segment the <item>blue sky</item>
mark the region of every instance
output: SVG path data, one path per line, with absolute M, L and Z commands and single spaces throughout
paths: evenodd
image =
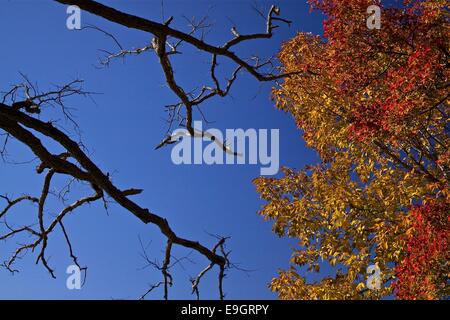
M 65 28 L 66 7 L 46 0 L 33 1 L 1 0 L 0 21 L 0 35 L 2 40 L 0 90 L 7 91 L 11 85 L 21 81 L 19 72 L 24 73 L 42 89 L 78 78 L 85 80 L 85 90 L 102 93 L 94 96 L 95 103 L 88 99 L 77 97 L 66 100 L 69 106 L 76 108 L 74 113 L 82 131 L 82 139 L 94 161 L 106 172 L 110 172 L 115 183 L 123 189 L 132 187 L 145 189 L 143 194 L 134 198 L 139 204 L 168 219 L 178 235 L 213 245 L 214 241 L 207 233 L 232 236 L 227 248 L 232 250 L 231 260 L 244 268 L 254 270 L 248 274 L 234 270 L 229 271 L 224 288 L 229 299 L 271 299 L 277 297 L 267 289 L 267 284 L 277 273 L 277 268 L 287 268 L 294 241 L 277 237 L 271 230 L 271 225 L 256 214 L 262 203 L 251 182 L 259 173 L 259 165 L 174 165 L 170 158 L 170 147 L 154 150 L 166 131 L 164 105 L 177 102 L 175 95 L 166 87 L 162 71 L 153 53 L 148 53 L 111 64 L 109 68 L 98 69 L 99 49 L 114 49 L 114 43 L 102 34 L 91 30 L 71 31 Z M 0 269 L 0 298 L 83 299 L 135 298 L 147 290 L 148 284 L 160 281 L 161 275 L 153 269 L 139 270 L 145 263 L 140 256 L 138 236 L 150 243 L 148 255 L 161 260 L 164 241 L 156 227 L 144 225 L 128 212 L 112 204 L 108 216 L 99 203 L 78 210 L 66 219 L 66 225 L 81 263 L 89 267 L 86 285 L 80 290 L 67 290 L 65 269 L 71 262 L 61 234 L 52 234 L 47 252 L 58 279 L 52 279 L 42 266 L 34 264 L 36 254 L 29 254 L 16 265 L 21 272 L 13 276 L 5 270 Z M 282 165 L 298 168 L 317 161 L 314 153 L 306 148 L 290 116 L 277 110 L 270 98 L 271 84 L 262 84 L 242 73 L 228 98 L 211 100 L 201 107 L 213 127 L 220 129 L 233 128 L 280 129 L 280 161 Z M 183 16 L 209 16 L 214 25 L 206 40 L 219 45 L 230 38 L 230 28 L 234 22 L 244 34 L 264 30 L 264 22 L 252 9 L 252 1 L 174 1 L 164 0 L 164 16 L 175 16 L 173 26 L 187 30 Z M 278 28 L 273 39 L 242 45 L 237 52 L 243 55 L 271 56 L 279 51 L 280 45 L 300 31 L 320 33 L 323 27 L 319 13 L 310 13 L 304 0 L 287 1 L 256 2 L 267 9 L 272 3 L 280 6 L 283 16 L 293 21 L 292 27 Z M 43 178 L 33 173 L 35 164 L 15 165 L 1 163 L 0 168 L 0 194 L 18 195 L 25 193 L 39 194 Z M 173 59 L 177 79 L 183 86 L 193 88 L 203 84 L 208 75 L 210 57 L 185 46 L 182 54 Z M 81 23 L 95 25 L 115 35 L 124 48 L 144 46 L 150 38 L 148 34 L 113 24 L 84 12 Z M 173 269 L 175 284 L 170 293 L 170 298 L 191 298 L 189 278 L 202 270 L 208 261 L 194 254 L 190 258 L 196 262 Z M 150 1 L 101 1 L 120 10 L 160 22 L 162 13 L 160 0 Z M 217 298 L 216 273 L 211 273 L 201 285 L 202 298 Z M 25 148 L 13 143 L 9 150 L 12 159 L 18 161 L 30 160 L 33 156 Z M 0 244 L 0 259 L 6 259 L 13 248 L 14 241 Z M 16 216 L 35 215 L 31 207 L 21 206 L 10 214 Z M 177 248 L 175 253 L 179 258 L 188 252 Z M 158 290 L 148 298 L 162 298 L 162 293 Z M 84 188 L 74 190 L 74 196 L 85 194 Z M 41 116 L 50 118 L 56 114 L 49 110 Z M 229 65 L 223 61 L 221 67 L 229 71 Z M 49 209 L 59 209 L 57 201 Z

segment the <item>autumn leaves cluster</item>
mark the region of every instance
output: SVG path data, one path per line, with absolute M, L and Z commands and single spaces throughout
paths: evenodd
M 444 0 L 415 0 L 385 9 L 379 1 L 361 0 L 344 1 L 332 0 L 310 0 L 311 8 L 321 10 L 326 17 L 323 36 L 301 33 L 283 45 L 279 58 L 286 72 L 302 72 L 298 75 L 290 77 L 273 90 L 278 108 L 292 115 L 307 144 L 320 155 L 321 163 L 298 170 L 284 168 L 282 178 L 259 178 L 254 181 L 258 191 L 266 203 L 259 214 L 274 222 L 274 230 L 277 234 L 298 239 L 298 247 L 294 249 L 289 270 L 280 270 L 279 276 L 271 281 L 271 287 L 282 299 L 365 299 L 392 296 L 402 299 L 439 299 L 449 297 L 450 255 L 450 197 L 449 192 L 450 170 L 449 132 L 450 74 L 450 36 L 448 3 Z M 366 25 L 367 7 L 374 4 L 383 8 L 381 29 L 369 30 Z M 367 268 L 376 264 L 381 270 L 382 286 L 378 291 L 366 288 Z

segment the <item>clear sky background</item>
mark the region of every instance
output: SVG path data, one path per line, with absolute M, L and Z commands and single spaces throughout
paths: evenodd
M 85 90 L 102 93 L 94 96 L 95 102 L 79 97 L 67 100 L 68 105 L 75 108 L 76 119 L 82 130 L 82 138 L 94 161 L 106 172 L 110 172 L 115 183 L 122 188 L 144 188 L 143 194 L 134 198 L 140 205 L 168 219 L 173 229 L 180 235 L 212 246 L 215 240 L 206 232 L 233 237 L 228 244 L 233 262 L 253 272 L 247 273 L 230 269 L 224 287 L 228 299 L 272 299 L 277 297 L 266 287 L 279 268 L 287 268 L 294 241 L 277 237 L 271 230 L 271 224 L 257 214 L 263 203 L 252 184 L 252 179 L 259 175 L 259 165 L 174 165 L 170 158 L 171 147 L 154 150 L 166 131 L 164 105 L 177 102 L 175 95 L 166 87 L 162 71 L 153 52 L 113 62 L 109 68 L 98 69 L 99 49 L 114 50 L 114 43 L 102 34 L 91 30 L 73 31 L 66 29 L 66 7 L 48 0 L 21 1 L 17 0 L 0 0 L 1 50 L 0 91 L 7 91 L 12 84 L 22 81 L 19 72 L 24 73 L 42 89 L 67 82 L 77 77 L 85 80 Z M 161 274 L 153 269 L 140 269 L 146 264 L 140 256 L 139 235 L 146 243 L 151 241 L 148 251 L 149 256 L 161 260 L 164 240 L 156 227 L 144 225 L 130 213 L 115 205 L 110 206 L 109 217 L 99 203 L 78 210 L 66 219 L 66 225 L 81 264 L 89 266 L 87 284 L 80 290 L 67 290 L 65 271 L 71 260 L 60 232 L 51 236 L 47 253 L 58 278 L 53 280 L 41 265 L 35 265 L 36 254 L 29 254 L 16 265 L 21 272 L 14 275 L 0 268 L 0 298 L 133 299 L 145 292 L 149 284 L 160 281 Z M 306 148 L 290 116 L 277 110 L 270 98 L 271 84 L 261 84 L 243 72 L 228 98 L 211 100 L 201 107 L 208 119 L 215 122 L 208 126 L 223 130 L 230 128 L 280 129 L 280 164 L 300 168 L 317 161 L 315 154 Z M 188 31 L 183 16 L 208 16 L 214 25 L 206 40 L 215 44 L 221 44 L 231 37 L 230 28 L 234 22 L 242 33 L 264 31 L 265 23 L 252 8 L 253 1 L 174 1 L 164 0 L 164 17 L 175 16 L 173 26 Z M 278 52 L 281 44 L 300 31 L 322 33 L 322 17 L 317 13 L 310 13 L 305 0 L 256 2 L 267 10 L 272 3 L 281 6 L 282 16 L 294 21 L 291 27 L 283 26 L 277 30 L 273 39 L 253 42 L 240 47 L 238 53 L 246 55 L 270 56 Z M 35 163 L 24 165 L 0 164 L 0 194 L 17 195 L 24 193 L 39 194 L 43 177 L 34 174 Z M 184 46 L 182 50 L 185 54 L 174 57 L 177 81 L 191 88 L 204 84 L 208 74 L 210 57 Z M 125 48 L 144 46 L 150 39 L 148 34 L 116 25 L 86 13 L 82 13 L 82 25 L 91 24 L 113 33 Z M 190 257 L 196 264 L 187 262 L 173 270 L 175 284 L 170 293 L 170 298 L 191 298 L 189 278 L 205 267 L 208 261 L 193 253 Z M 158 21 L 162 20 L 161 0 L 148 1 L 101 1 L 123 11 Z M 216 273 L 210 273 L 201 286 L 202 298 L 218 298 Z M 32 159 L 30 152 L 16 144 L 10 144 L 10 160 L 23 161 Z M 0 259 L 7 259 L 17 239 L 0 244 Z M 20 206 L 11 215 L 23 217 L 37 215 L 31 207 Z M 43 113 L 42 118 L 56 118 L 51 110 Z M 160 299 L 163 292 L 155 291 L 149 298 Z M 174 253 L 180 258 L 189 251 L 177 249 Z M 73 195 L 80 195 L 87 191 L 78 187 Z M 60 209 L 55 201 L 48 209 Z M 58 210 L 49 210 L 47 214 L 55 214 Z M 230 70 L 224 62 L 221 67 Z

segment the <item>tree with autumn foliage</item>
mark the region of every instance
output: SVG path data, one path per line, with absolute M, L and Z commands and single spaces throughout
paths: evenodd
M 311 8 L 320 10 L 326 17 L 323 36 L 300 33 L 283 45 L 279 57 L 285 72 L 303 72 L 288 78 L 273 91 L 278 108 L 292 115 L 307 144 L 320 155 L 321 163 L 298 170 L 284 168 L 282 178 L 259 178 L 254 181 L 258 191 L 266 203 L 259 213 L 265 218 L 274 221 L 274 231 L 279 235 L 298 239 L 298 246 L 293 253 L 289 270 L 282 270 L 269 286 L 283 299 L 375 299 L 393 295 L 401 299 L 440 299 L 449 297 L 450 219 L 449 164 L 450 42 L 449 13 L 447 0 L 412 0 L 391 8 L 383 8 L 381 1 L 361 0 L 344 1 L 332 0 L 310 0 Z M 381 288 L 375 291 L 366 287 L 367 267 L 376 264 L 381 270 Z M 377 4 L 381 9 L 381 28 L 372 30 L 367 27 L 367 7 Z M 323 265 L 331 265 L 336 273 L 324 276 L 318 281 L 308 281 L 305 275 L 316 272 L 320 279 Z

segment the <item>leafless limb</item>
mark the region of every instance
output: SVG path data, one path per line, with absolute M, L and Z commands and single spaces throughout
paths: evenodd
M 151 285 L 149 289 L 138 299 L 140 300 L 144 300 L 148 294 L 149 294 L 155 289 L 159 287 L 165 283 L 163 282 L 158 282 L 158 283 Z
M 104 51 L 107 55 L 102 63 L 108 65 L 112 59 L 129 55 L 142 53 L 153 49 L 157 56 L 164 73 L 168 87 L 176 94 L 180 101 L 167 107 L 169 118 L 169 131 L 175 120 L 179 125 L 183 124 L 192 135 L 194 135 L 193 120 L 193 108 L 216 96 L 223 97 L 227 96 L 236 80 L 240 71 L 245 70 L 259 81 L 272 81 L 300 74 L 299 72 L 291 73 L 284 73 L 274 67 L 273 57 L 261 63 L 259 58 L 253 57 L 249 59 L 240 57 L 233 51 L 234 47 L 245 42 L 260 39 L 268 39 L 272 38 L 274 30 L 279 27 L 278 22 L 290 25 L 291 21 L 280 16 L 280 8 L 273 5 L 265 16 L 257 9 L 258 14 L 264 16 L 265 22 L 265 31 L 260 33 L 246 34 L 240 33 L 234 24 L 230 31 L 233 37 L 221 46 L 211 45 L 205 41 L 205 33 L 212 28 L 206 17 L 198 20 L 185 18 L 188 22 L 189 32 L 183 32 L 169 27 L 174 18 L 170 17 L 165 22 L 160 23 L 122 12 L 94 1 L 84 0 L 55 0 L 60 3 L 78 5 L 81 9 L 126 27 L 143 31 L 153 35 L 153 40 L 141 48 L 127 50 L 123 49 L 114 36 L 102 30 L 101 31 L 113 39 L 121 50 L 115 53 Z M 175 78 L 173 67 L 170 59 L 172 55 L 181 53 L 178 49 L 182 43 L 186 43 L 206 53 L 211 54 L 211 63 L 210 74 L 212 85 L 203 85 L 196 94 L 181 87 Z M 218 79 L 216 72 L 219 57 L 232 61 L 236 66 L 223 89 Z M 271 70 L 263 71 L 266 66 L 271 66 Z M 185 109 L 185 114 L 180 113 Z
M 223 290 L 223 281 L 225 277 L 225 269 L 229 268 L 230 264 L 228 257 L 229 253 L 225 252 L 225 241 L 230 237 L 220 237 L 218 242 L 213 246 L 212 252 L 216 253 L 219 250 L 222 255 L 225 259 L 226 263 L 222 265 L 219 265 L 218 285 L 219 289 L 219 295 L 221 300 L 223 300 L 225 296 Z M 208 273 L 214 266 L 215 264 L 211 263 L 202 270 L 200 272 L 195 278 L 191 278 L 192 288 L 192 294 L 195 294 L 198 300 L 200 299 L 200 295 L 199 286 L 200 282 L 204 275 Z
M 39 199 L 27 195 L 19 197 L 13 200 L 12 200 L 6 195 L 0 195 L 0 199 L 1 198 L 7 201 L 7 205 L 0 213 L 0 218 L 4 218 L 3 217 L 8 211 L 10 209 L 15 205 L 21 202 L 26 200 L 29 201 L 36 203 L 40 202 L 39 201 Z
M 3 94 L 2 103 L 10 103 L 14 110 L 23 110 L 29 114 L 40 114 L 45 107 L 59 108 L 66 119 L 70 121 L 78 133 L 78 126 L 73 117 L 72 109 L 62 102 L 72 96 L 79 95 L 89 97 L 96 93 L 83 90 L 83 80 L 77 79 L 71 81 L 61 86 L 56 86 L 50 90 L 46 91 L 39 90 L 38 86 L 30 81 L 27 76 L 21 73 L 21 75 L 24 81 L 22 83 L 15 85 L 7 92 Z
M 75 264 L 84 272 L 88 269 L 79 265 L 78 260 L 74 253 L 68 234 L 63 224 L 63 220 L 66 215 L 85 204 L 96 201 L 101 198 L 103 194 L 101 190 L 97 189 L 94 195 L 82 198 L 67 206 L 60 212 L 48 226 L 45 226 L 44 215 L 45 204 L 49 194 L 52 180 L 57 171 L 50 168 L 45 176 L 42 190 L 39 198 L 27 195 L 11 200 L 6 196 L 0 196 L 3 199 L 7 202 L 7 206 L 1 211 L 0 218 L 5 218 L 6 213 L 15 205 L 26 200 L 38 204 L 37 213 L 37 224 L 39 227 L 39 231 L 32 229 L 31 226 L 24 226 L 20 228 L 13 228 L 7 223 L 6 218 L 3 222 L 8 231 L 5 235 L 0 235 L 0 240 L 6 240 L 11 237 L 24 233 L 32 235 L 36 238 L 33 242 L 19 246 L 8 261 L 3 262 L 3 266 L 11 272 L 17 272 L 17 270 L 11 268 L 17 259 L 22 257 L 22 255 L 31 249 L 33 251 L 40 245 L 40 251 L 37 256 L 36 263 L 41 262 L 53 278 L 55 278 L 54 270 L 49 265 L 45 252 L 48 244 L 48 237 L 54 230 L 58 224 L 61 228 L 69 248 L 70 256 Z M 136 191 L 123 191 L 129 195 L 137 192 Z M 62 159 L 66 159 L 68 155 L 64 154 L 59 157 Z M 39 168 L 37 170 L 45 170 Z
M 78 143 L 71 139 L 67 134 L 60 130 L 51 123 L 45 122 L 30 115 L 26 111 L 18 110 L 6 104 L 0 104 L 0 128 L 25 145 L 40 159 L 41 163 L 36 170 L 38 174 L 47 171 L 42 192 L 38 200 L 38 209 L 37 222 L 39 226 L 39 232 L 28 226 L 22 228 L 12 229 L 1 239 L 6 239 L 23 232 L 27 232 L 35 237 L 35 241 L 20 246 L 11 257 L 11 258 L 2 265 L 12 272 L 17 272 L 13 267 L 14 263 L 26 253 L 40 247 L 36 263 L 42 263 L 52 276 L 55 276 L 46 256 L 49 234 L 54 231 L 66 215 L 84 204 L 102 199 L 104 193 L 109 195 L 113 200 L 132 213 L 143 222 L 156 225 L 167 238 L 166 258 L 161 268 L 164 276 L 165 297 L 168 297 L 168 290 L 172 282 L 169 270 L 170 262 L 170 253 L 173 246 L 177 245 L 192 249 L 206 258 L 215 265 L 225 266 L 226 258 L 197 242 L 179 237 L 171 228 L 167 220 L 141 207 L 128 197 L 141 193 L 142 190 L 134 188 L 121 190 L 114 185 L 108 174 L 103 173 L 99 167 L 87 156 Z M 68 176 L 82 182 L 88 183 L 94 191 L 94 195 L 79 200 L 64 208 L 47 227 L 44 222 L 44 207 L 49 192 L 52 179 L 55 174 Z M 36 132 L 64 148 L 65 152 L 56 155 L 51 153 L 36 136 L 34 132 Z M 69 249 L 71 256 L 74 255 L 70 244 Z

